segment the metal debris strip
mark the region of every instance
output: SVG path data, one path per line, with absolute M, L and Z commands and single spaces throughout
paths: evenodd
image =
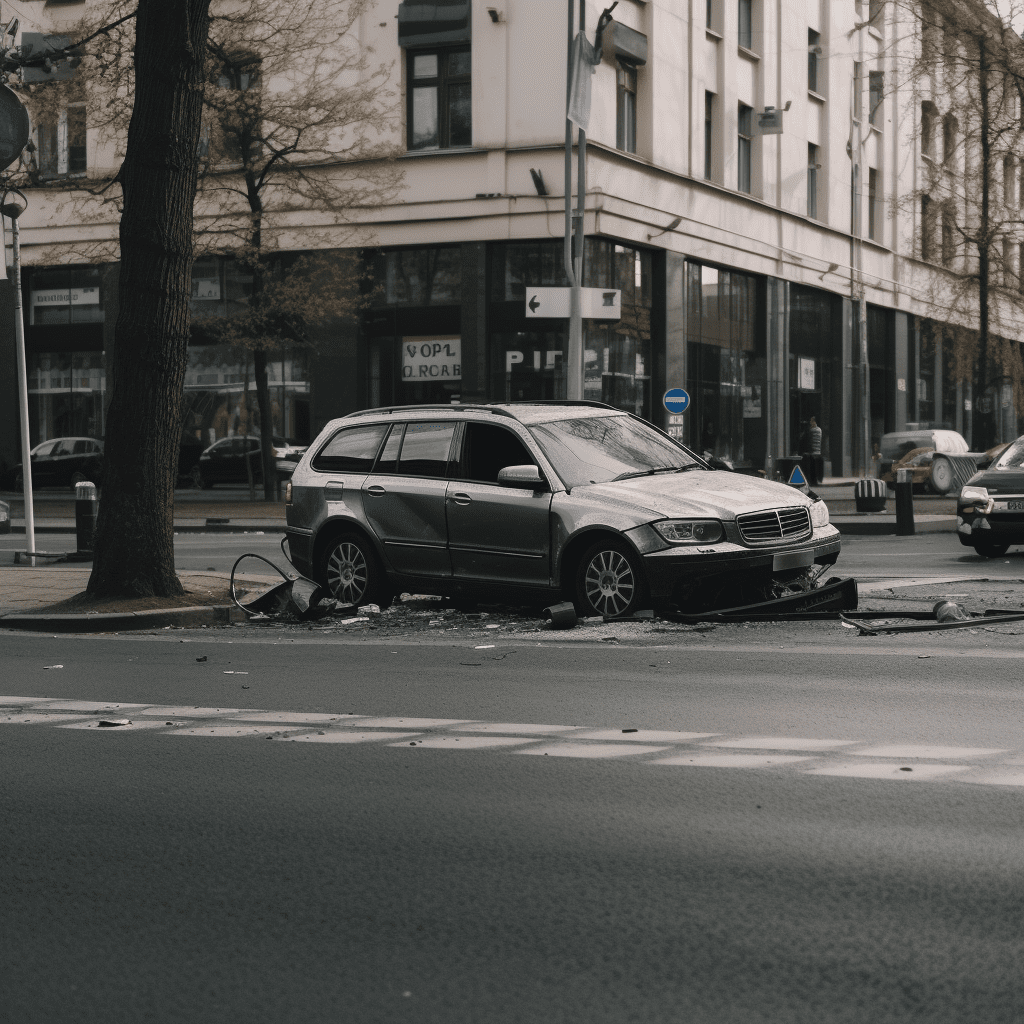
M 990 615 L 986 614 L 981 616 L 972 616 L 966 619 L 939 621 L 929 614 L 931 621 L 891 625 L 883 622 L 857 621 L 846 615 L 840 615 L 842 621 L 858 629 L 861 635 L 874 636 L 884 633 L 899 633 L 922 632 L 966 628 L 985 628 L 995 624 L 1024 621 L 1024 613 Z M 906 613 L 885 616 L 887 618 L 911 618 Z
M 663 617 L 672 621 L 689 624 L 703 622 L 793 621 L 801 620 L 836 619 L 841 612 L 856 610 L 858 601 L 857 586 L 855 579 L 834 577 L 821 586 L 791 594 L 772 600 L 748 605 L 690 614 L 665 612 Z

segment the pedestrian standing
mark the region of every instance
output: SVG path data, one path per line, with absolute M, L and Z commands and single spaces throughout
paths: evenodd
M 820 484 L 823 476 L 822 437 L 822 430 L 817 424 L 815 416 L 810 416 L 807 434 L 809 447 L 807 463 L 810 478 L 808 482 L 812 487 Z

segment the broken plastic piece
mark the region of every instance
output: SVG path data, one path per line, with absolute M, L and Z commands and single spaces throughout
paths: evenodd
M 100 728 L 105 728 L 131 725 L 132 721 L 129 719 L 106 719 L 99 721 L 98 726 Z
M 245 553 L 236 560 L 231 570 L 230 589 L 232 600 L 249 618 L 293 616 L 301 620 L 318 619 L 330 613 L 337 605 L 333 600 L 322 603 L 328 592 L 317 583 L 304 577 L 290 578 L 272 562 L 258 554 Z M 283 577 L 283 582 L 244 604 L 239 602 L 235 593 L 234 575 L 238 565 L 244 558 L 258 558 L 274 568 Z
M 548 607 L 543 610 L 544 618 L 550 620 L 552 629 L 571 629 L 576 627 L 578 619 L 574 605 L 570 602 L 563 602 Z

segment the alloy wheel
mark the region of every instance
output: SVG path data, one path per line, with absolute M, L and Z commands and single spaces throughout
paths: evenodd
M 335 546 L 327 560 L 327 583 L 330 593 L 345 605 L 357 606 L 363 603 L 369 580 L 369 569 L 366 557 L 359 545 L 350 541 L 343 541 Z
M 633 569 L 623 552 L 613 549 L 603 549 L 594 554 L 588 563 L 584 576 L 584 590 L 588 603 L 601 614 L 614 616 L 623 614 L 633 601 L 636 593 L 637 583 Z

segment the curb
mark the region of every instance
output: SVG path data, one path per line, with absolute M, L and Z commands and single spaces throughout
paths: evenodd
M 198 534 L 221 533 L 233 534 L 286 533 L 286 524 L 271 521 L 267 526 L 256 526 L 251 524 L 234 526 L 221 524 L 198 526 L 174 526 L 174 534 Z M 37 534 L 56 534 L 73 535 L 77 532 L 74 524 L 63 526 L 41 526 L 36 524 L 33 531 Z M 11 525 L 10 535 L 25 534 L 26 530 L 24 526 Z
M 845 517 L 831 518 L 830 523 L 844 536 L 893 536 L 897 534 L 895 515 L 887 520 L 871 519 L 859 520 Z M 947 533 L 954 537 L 956 530 L 956 516 L 929 521 L 915 521 L 915 534 Z
M 177 626 L 183 627 L 216 624 L 226 624 L 234 620 L 233 606 L 195 606 L 164 610 L 105 613 L 82 613 L 48 614 L 14 613 L 0 616 L 0 628 L 22 629 L 32 631 L 76 633 L 128 631 L 154 627 Z

